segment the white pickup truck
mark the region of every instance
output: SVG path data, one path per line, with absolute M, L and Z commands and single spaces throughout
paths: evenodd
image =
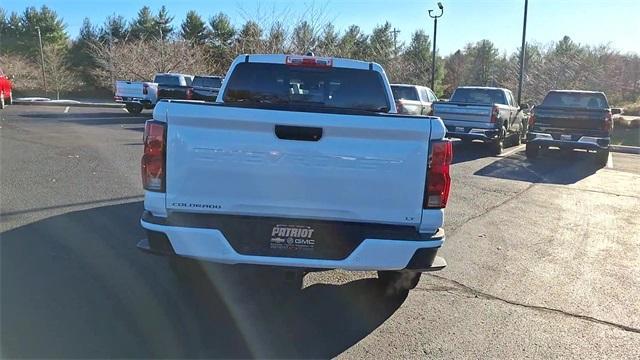
M 440 118 L 396 114 L 394 102 L 385 72 L 378 64 L 347 59 L 278 55 L 242 55 L 233 62 L 215 103 L 162 100 L 156 105 L 153 116 L 145 125 L 142 175 L 145 197 L 141 224 L 148 236 L 137 245 L 142 250 L 168 256 L 173 269 L 181 273 L 180 268 L 196 262 L 263 265 L 262 271 L 282 271 L 286 289 L 300 289 L 303 273 L 326 269 L 378 271 L 378 278 L 389 288 L 404 292 L 416 286 L 422 272 L 442 269 L 447 263 L 436 255 L 444 240 L 443 220 L 450 187 L 449 165 L 452 159 L 452 144 L 444 138 L 446 130 Z
M 114 101 L 120 103 L 124 103 L 128 113 L 137 114 L 141 113 L 143 109 L 152 109 L 160 98 L 159 93 L 159 88 L 165 87 L 165 96 L 172 90 L 166 88 L 181 87 L 185 88 L 190 86 L 193 76 L 173 73 L 157 73 L 152 82 L 133 81 L 117 80 L 115 86 L 115 90 Z

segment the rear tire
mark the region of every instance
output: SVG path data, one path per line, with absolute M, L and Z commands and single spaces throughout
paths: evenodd
M 378 271 L 378 281 L 385 286 L 385 291 L 387 295 L 400 295 L 406 293 L 410 290 L 415 288 L 418 284 L 422 273 L 408 270 L 403 271 Z
M 501 155 L 504 150 L 504 145 L 505 137 L 503 133 L 499 138 L 491 143 L 491 151 L 493 155 Z
M 137 115 L 141 113 L 143 109 L 143 106 L 140 104 L 127 104 L 125 107 L 128 112 L 132 114 Z
M 514 142 L 514 146 L 518 146 L 522 144 L 522 132 L 520 131 L 516 133 L 516 138 Z
M 596 155 L 598 164 L 604 167 L 607 165 L 609 157 L 610 151 L 608 150 L 598 150 Z
M 540 146 L 532 144 L 533 143 L 527 143 L 525 152 L 528 159 L 534 159 L 538 157 L 540 149 Z

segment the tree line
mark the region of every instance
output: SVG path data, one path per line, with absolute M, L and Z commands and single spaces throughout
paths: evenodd
M 40 8 L 28 7 L 21 13 L 8 14 L 0 7 L 0 61 L 6 73 L 13 75 L 16 89 L 25 93 L 43 90 L 40 68 L 40 52 L 36 27 L 41 31 L 49 88 L 57 93 L 98 89 L 110 92 L 116 79 L 149 80 L 157 72 L 181 72 L 195 74 L 224 74 L 233 58 L 243 53 L 305 53 L 312 50 L 316 55 L 352 58 L 378 62 L 384 67 L 391 81 L 429 85 L 431 70 L 431 38 L 422 30 L 415 30 L 407 43 L 395 41 L 392 23 L 384 22 L 368 33 L 355 24 L 339 30 L 327 18 L 323 9 L 311 6 L 301 16 L 287 12 L 265 16 L 246 16 L 241 26 L 235 26 L 230 17 L 221 12 L 205 20 L 195 10 L 189 11 L 179 25 L 174 25 L 174 18 L 163 5 L 155 14 L 148 6 L 143 6 L 132 20 L 118 15 L 108 16 L 102 24 L 95 25 L 86 17 L 76 38 L 70 39 L 63 20 L 55 11 L 46 6 Z M 538 102 L 548 90 L 561 88 L 605 91 L 613 103 L 633 103 L 640 97 L 640 59 L 637 54 L 624 54 L 609 45 L 585 46 L 565 36 L 549 44 L 527 44 L 525 55 L 525 82 L 523 100 L 533 103 Z M 517 90 L 520 51 L 502 52 L 488 39 L 470 43 L 449 55 L 437 54 L 435 93 L 447 98 L 458 85 L 497 86 Z

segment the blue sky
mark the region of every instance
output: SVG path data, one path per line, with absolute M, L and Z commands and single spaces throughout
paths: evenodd
M 340 30 L 353 23 L 368 31 L 378 24 L 388 21 L 400 30 L 399 39 L 408 42 L 413 31 L 423 29 L 431 34 L 433 30 L 433 21 L 427 17 L 427 10 L 436 8 L 436 0 L 328 0 L 324 1 L 286 0 L 183 0 L 179 1 L 119 0 L 14 0 L 3 1 L 2 5 L 8 12 L 21 11 L 27 6 L 40 6 L 44 4 L 54 9 L 64 20 L 71 35 L 75 37 L 84 17 L 89 17 L 94 24 L 101 24 L 108 15 L 118 13 L 131 20 L 142 5 L 149 5 L 155 12 L 163 3 L 174 17 L 176 27 L 189 9 L 197 10 L 205 19 L 220 11 L 227 13 L 238 26 L 247 18 L 267 17 L 271 14 L 289 13 L 289 18 L 295 18 L 310 7 L 323 8 L 327 19 L 332 20 Z M 640 55 L 640 0 L 529 0 L 528 41 L 545 44 L 567 35 L 578 42 L 591 45 L 608 44 L 624 52 L 634 52 Z M 466 43 L 489 38 L 503 51 L 513 52 L 520 44 L 524 0 L 442 0 L 446 10 L 438 25 L 438 49 L 444 55 L 463 47 Z

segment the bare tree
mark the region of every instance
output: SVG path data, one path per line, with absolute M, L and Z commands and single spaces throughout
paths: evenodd
M 67 59 L 68 48 L 49 44 L 44 47 L 45 69 L 50 86 L 56 91 L 56 98 L 60 99 L 61 92 L 65 92 L 73 90 L 80 87 L 82 84 L 77 73 L 71 71 Z
M 5 74 L 13 76 L 13 87 L 14 91 L 31 91 L 39 88 L 39 87 L 42 82 L 42 77 L 39 65 L 34 63 L 25 56 L 14 54 L 4 54 L 0 56 L 0 65 L 1 63 Z

